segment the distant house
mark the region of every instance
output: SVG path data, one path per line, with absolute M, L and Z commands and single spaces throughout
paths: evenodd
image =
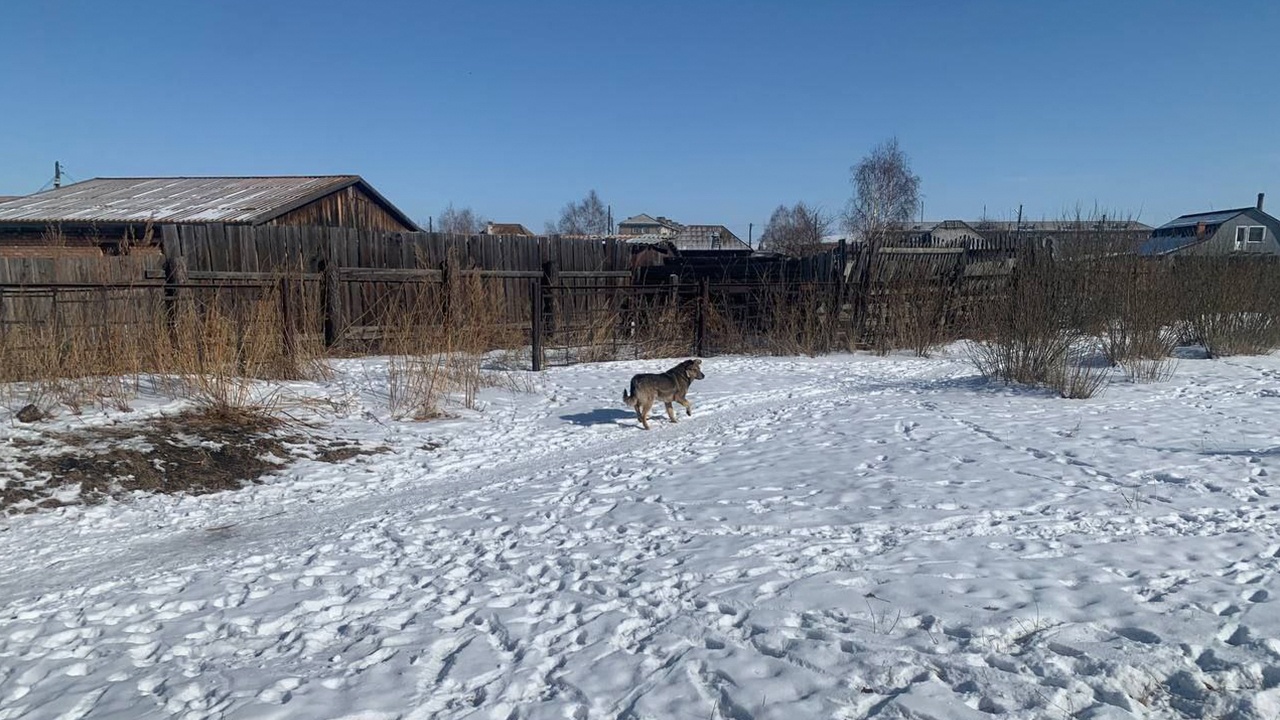
M 499 223 L 489 222 L 483 234 L 487 235 L 510 236 L 527 236 L 531 237 L 535 235 L 524 226 L 518 223 Z
M 618 235 L 624 237 L 630 237 L 656 235 L 662 237 L 668 237 L 675 234 L 685 226 L 661 216 L 655 218 L 646 214 L 640 214 L 626 219 L 618 223 L 617 228 Z
M 984 242 L 986 238 L 970 224 L 961 220 L 945 220 L 943 221 L 923 221 L 911 223 L 899 231 L 890 234 L 890 243 L 898 246 L 933 247 L 955 247 L 972 248 Z
M 304 225 L 388 231 L 417 231 L 415 223 L 357 175 L 331 176 L 96 178 L 0 203 L 0 246 L 48 244 L 53 237 L 59 245 L 100 248 L 104 252 L 114 252 L 126 239 L 135 242 L 150 235 L 154 237 L 158 226 L 215 223 L 234 225 Z
M 1263 211 L 1264 194 L 1259 193 L 1256 206 L 1183 215 L 1153 230 L 1140 252 L 1146 255 L 1218 255 L 1251 254 L 1280 255 L 1280 221 Z
M 618 224 L 618 234 L 620 238 L 634 244 L 670 241 L 678 251 L 751 251 L 751 247 L 725 226 L 700 224 L 686 225 L 662 216 L 654 217 L 642 213 Z

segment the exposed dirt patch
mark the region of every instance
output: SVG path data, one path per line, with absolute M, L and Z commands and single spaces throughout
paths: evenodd
M 14 468 L 0 474 L 0 513 L 25 512 L 68 504 L 95 503 L 136 492 L 207 494 L 241 487 L 260 480 L 303 456 L 334 464 L 362 455 L 384 452 L 387 448 L 369 448 L 345 441 L 318 439 L 270 418 L 251 414 L 213 414 L 190 412 L 137 425 L 87 429 L 73 433 L 45 431 L 40 440 L 21 440 L 22 452 Z

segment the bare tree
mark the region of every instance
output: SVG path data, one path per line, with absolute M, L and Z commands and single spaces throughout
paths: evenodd
M 486 229 L 488 221 L 469 207 L 455 208 L 451 202 L 446 209 L 440 214 L 435 223 L 436 232 L 471 235 L 481 233 Z
M 767 250 L 794 256 L 804 256 L 819 252 L 822 247 L 822 237 L 826 234 L 832 219 L 817 208 L 811 208 L 803 202 L 798 202 L 793 206 L 779 205 L 772 214 L 761 236 L 761 247 Z
M 871 152 L 851 168 L 851 181 L 855 189 L 845 215 L 846 229 L 859 236 L 870 245 L 877 246 L 882 243 L 887 232 L 910 220 L 919 205 L 920 178 L 911 172 L 909 161 L 895 137 L 874 147 Z
M 593 188 L 581 202 L 570 202 L 561 211 L 559 221 L 555 224 L 547 223 L 547 232 L 571 235 L 608 235 L 611 229 L 608 209 Z

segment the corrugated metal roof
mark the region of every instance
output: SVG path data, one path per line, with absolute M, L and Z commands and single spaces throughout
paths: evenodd
M 1157 228 L 1158 230 L 1187 227 L 1194 227 L 1203 222 L 1207 226 L 1219 225 L 1252 208 L 1240 208 L 1236 209 L 1183 215 Z
M 982 220 L 971 222 L 972 226 L 979 231 L 988 230 L 1034 232 L 1095 232 L 1099 231 L 1118 232 L 1150 231 L 1152 227 L 1141 222 L 1130 220 L 1102 220 L 1083 218 L 1079 220 L 1023 220 L 1020 224 L 1016 221 L 998 221 Z
M 97 178 L 24 197 L 0 205 L 0 222 L 76 222 L 119 223 L 140 222 L 171 223 L 237 223 L 260 224 L 326 194 L 363 181 L 358 175 L 328 176 Z
M 750 249 L 748 245 L 740 239 L 726 227 L 719 225 L 687 225 L 681 230 L 673 234 L 670 238 L 676 245 L 678 249 L 685 250 L 705 249 L 734 250 Z
M 667 242 L 672 241 L 670 237 L 652 233 L 628 236 L 621 236 L 621 239 L 628 243 L 637 244 L 654 244 L 662 242 Z
M 678 250 L 750 250 L 749 246 L 727 230 L 721 230 L 718 242 L 712 237 L 713 231 L 703 229 L 695 231 L 687 230 L 665 236 L 657 234 L 647 234 L 631 236 L 621 236 L 621 239 L 633 244 L 654 244 L 662 242 L 671 242 Z M 702 226 L 706 228 L 719 226 Z

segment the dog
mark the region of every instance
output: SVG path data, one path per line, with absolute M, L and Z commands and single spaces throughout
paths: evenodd
M 629 391 L 624 391 L 623 398 L 624 403 L 635 409 L 641 424 L 646 430 L 650 429 L 647 418 L 652 407 L 658 399 L 663 401 L 669 418 L 672 423 L 677 422 L 673 409 L 673 402 L 681 404 L 686 410 L 687 415 L 691 416 L 692 406 L 685 396 L 693 380 L 706 378 L 701 369 L 701 359 L 691 359 L 682 362 L 674 367 L 660 374 L 644 373 L 633 376 L 630 382 Z

